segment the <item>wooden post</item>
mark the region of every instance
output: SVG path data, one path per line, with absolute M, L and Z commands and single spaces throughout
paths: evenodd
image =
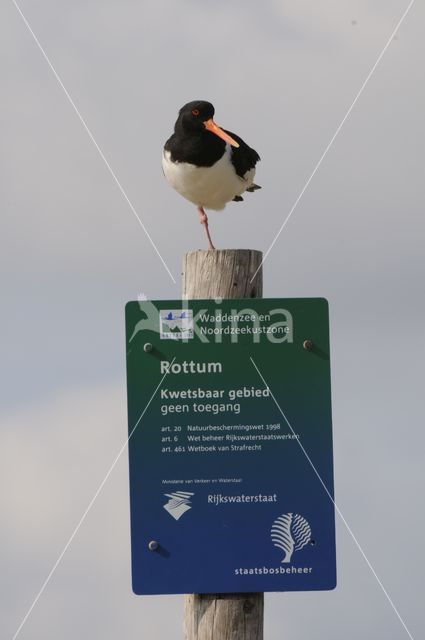
M 218 297 L 227 298 L 262 298 L 262 269 L 260 268 L 251 284 L 251 280 L 261 263 L 263 254 L 259 251 L 243 249 L 229 250 L 200 250 L 190 252 L 184 255 L 183 272 L 183 298 L 194 299 L 213 299 Z
M 237 298 L 253 298 L 262 297 L 262 271 L 260 267 L 262 259 L 262 252 L 242 249 L 230 250 L 202 250 L 190 252 L 184 256 L 183 271 L 183 298 L 192 299 Z M 263 625 L 264 593 L 230 593 L 228 594 L 193 594 L 185 596 L 185 640 L 263 640 Z M 258 268 L 255 278 L 250 282 Z

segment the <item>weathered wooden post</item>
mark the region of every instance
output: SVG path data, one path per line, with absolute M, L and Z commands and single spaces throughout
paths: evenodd
M 244 249 L 229 250 L 205 250 L 193 251 L 185 254 L 183 264 L 183 298 L 193 299 L 238 298 L 262 298 L 262 255 L 260 251 Z M 185 596 L 185 640 L 263 640 L 263 621 L 264 593 L 228 594 L 193 594 Z

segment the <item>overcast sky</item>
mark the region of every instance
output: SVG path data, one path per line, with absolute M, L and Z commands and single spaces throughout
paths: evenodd
M 217 123 L 238 133 L 261 154 L 256 180 L 264 189 L 209 216 L 216 247 L 267 250 L 406 8 L 409 0 L 252 1 L 148 0 L 18 0 L 21 9 L 175 279 L 176 285 L 162 264 L 11 0 L 3 0 L 0 7 L 0 62 L 2 72 L 0 177 L 2 310 L 0 494 L 1 503 L 0 586 L 1 638 L 12 638 L 126 437 L 124 303 L 142 292 L 154 300 L 180 297 L 180 266 L 184 251 L 207 247 L 194 207 L 175 193 L 163 179 L 160 163 L 163 142 L 170 134 L 179 108 L 190 99 L 206 99 L 215 103 Z M 424 137 L 425 90 L 423 79 L 425 6 L 416 0 L 264 264 L 265 297 L 325 296 L 330 302 L 336 501 L 415 640 L 423 636 L 423 473 L 425 438 L 423 433 L 424 279 Z M 182 596 L 138 597 L 132 595 L 130 577 L 127 455 L 123 455 L 20 633 L 19 638 L 181 639 Z M 343 524 L 337 521 L 338 587 L 334 592 L 266 595 L 266 640 L 318 638 L 356 640 L 360 637 L 402 640 L 407 633 Z

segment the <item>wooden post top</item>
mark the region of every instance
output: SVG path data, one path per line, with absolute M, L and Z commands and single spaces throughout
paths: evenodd
M 247 249 L 224 249 L 222 250 L 199 250 L 186 253 L 183 260 L 183 298 L 190 299 L 202 298 L 206 299 L 223 298 L 253 298 L 262 297 L 262 251 Z

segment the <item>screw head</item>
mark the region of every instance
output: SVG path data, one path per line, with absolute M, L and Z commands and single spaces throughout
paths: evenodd
M 159 548 L 159 544 L 157 541 L 153 540 L 148 543 L 148 549 L 151 551 L 155 551 Z
M 150 343 L 145 343 L 143 348 L 145 352 L 151 352 L 153 348 L 153 345 Z
M 312 340 L 308 339 L 303 341 L 303 348 L 306 350 L 312 350 L 314 345 Z

